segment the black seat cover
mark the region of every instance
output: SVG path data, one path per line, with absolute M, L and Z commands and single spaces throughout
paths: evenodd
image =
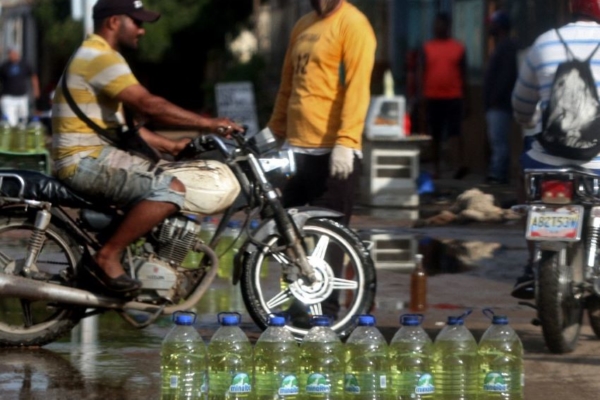
M 24 198 L 48 202 L 65 207 L 80 208 L 90 207 L 92 204 L 74 192 L 64 184 L 52 177 L 36 171 L 16 170 L 8 170 L 0 170 L 0 175 L 7 173 L 21 176 L 25 181 Z M 7 197 L 18 197 L 20 188 L 20 184 L 18 180 L 11 178 L 4 178 L 0 190 L 0 194 Z

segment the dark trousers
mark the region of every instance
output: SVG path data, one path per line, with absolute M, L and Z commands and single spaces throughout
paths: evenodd
M 287 183 L 282 190 L 283 203 L 286 208 L 303 206 L 307 205 L 326 208 L 340 212 L 344 214 L 342 221 L 345 225 L 349 224 L 354 204 L 355 189 L 360 175 L 362 164 L 360 159 L 354 157 L 354 170 L 347 179 L 331 178 L 329 171 L 330 154 L 322 155 L 311 155 L 295 153 L 295 159 L 297 167 L 297 173 Z
M 331 178 L 329 171 L 330 154 L 317 156 L 295 153 L 295 159 L 297 167 L 297 172 L 284 187 L 282 194 L 284 207 L 298 207 L 307 205 L 327 208 L 344 214 L 341 221 L 345 226 L 349 224 L 354 202 L 355 189 L 361 172 L 362 163 L 358 157 L 354 157 L 354 170 L 347 179 Z M 336 277 L 342 276 L 344 254 L 339 247 L 330 245 L 325 256 L 326 260 L 332 268 Z M 339 301 L 339 290 L 335 290 L 322 304 L 323 315 L 337 316 L 340 308 Z M 300 307 L 296 303 L 292 308 Z

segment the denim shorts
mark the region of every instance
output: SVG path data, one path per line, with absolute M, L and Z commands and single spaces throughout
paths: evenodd
M 90 157 L 82 158 L 77 167 L 76 173 L 63 181 L 75 191 L 80 193 L 89 200 L 106 202 L 119 207 L 128 208 L 143 200 L 172 203 L 182 208 L 184 203 L 185 193 L 175 191 L 169 187 L 174 176 L 163 171 L 144 159 L 111 147 L 105 147 L 98 158 Z

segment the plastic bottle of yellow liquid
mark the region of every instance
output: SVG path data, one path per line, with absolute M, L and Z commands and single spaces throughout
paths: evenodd
M 193 325 L 196 317 L 194 313 L 187 312 L 174 315 L 175 325 L 163 340 L 161 352 L 162 400 L 191 399 L 197 399 L 204 398 L 207 391 L 207 350 L 202 338 Z
M 202 253 L 193 251 L 194 250 L 190 250 L 181 265 L 182 267 L 191 269 L 194 268 L 198 268 L 202 259 Z M 191 220 L 195 221 L 199 223 L 198 219 L 199 218 L 194 215 L 188 215 L 187 217 Z
M 255 400 L 290 400 L 298 398 L 299 394 L 298 378 L 300 369 L 299 362 L 299 349 L 298 344 L 289 330 L 285 326 L 285 318 L 281 316 L 272 316 L 269 320 L 269 326 L 261 335 L 254 347 L 254 369 L 253 388 L 255 395 Z
M 208 356 L 209 400 L 244 400 L 252 397 L 252 346 L 246 335 L 239 326 L 242 317 L 237 313 L 224 312 L 219 314 L 220 327 L 213 335 L 208 346 Z
M 0 150 L 5 151 L 11 151 L 12 133 L 10 124 L 7 117 L 3 114 L 0 120 Z
M 435 395 L 435 378 L 432 373 L 432 341 L 422 326 L 423 315 L 417 314 L 407 314 L 400 317 L 401 327 L 395 334 L 390 343 L 390 367 L 392 384 L 391 393 L 393 399 L 406 400 L 433 400 Z
M 358 325 L 353 331 L 347 340 L 345 346 L 345 379 L 344 388 L 346 400 L 386 400 L 388 395 L 388 376 L 389 370 L 387 342 L 379 330 L 375 327 L 376 321 L 372 315 L 358 315 Z
M 20 120 L 18 124 L 12 129 L 12 134 L 13 138 L 12 143 L 13 147 L 13 151 L 22 153 L 27 152 L 27 135 L 25 123 L 23 120 Z
M 522 343 L 516 332 L 509 324 L 507 316 L 495 315 L 491 309 L 485 309 L 484 314 L 492 317 L 492 323 L 481 338 L 478 351 L 480 372 L 479 383 L 479 400 L 523 400 L 523 348 Z
M 236 240 L 239 238 L 241 230 L 241 221 L 231 221 L 227 222 L 227 227 L 217 247 L 217 254 L 220 256 L 219 261 L 219 265 L 218 276 L 224 278 L 230 278 L 233 270 L 233 262 L 239 246 L 241 244 Z
M 26 127 L 26 131 L 27 151 L 37 153 L 42 152 L 46 150 L 45 145 L 45 128 L 41 121 L 39 117 L 33 116 L 30 120 Z
M 478 345 L 472 334 L 464 325 L 464 318 L 470 311 L 462 316 L 454 317 L 449 317 L 446 325 L 435 338 L 433 349 L 433 357 L 435 384 L 435 400 L 478 400 L 478 379 L 479 375 L 478 354 Z
M 313 316 L 311 320 L 312 327 L 305 336 L 300 347 L 300 363 L 301 373 L 299 381 L 301 398 L 320 400 L 344 400 L 344 383 L 345 357 L 343 344 L 335 332 L 330 327 L 330 319 L 325 316 Z

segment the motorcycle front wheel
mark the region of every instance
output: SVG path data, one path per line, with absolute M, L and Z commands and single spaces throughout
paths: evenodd
M 80 321 L 86 309 L 82 307 L 61 305 L 50 301 L 31 301 L 12 298 L 0 297 L 0 347 L 18 347 L 41 346 L 54 341 L 68 332 Z M 40 273 L 44 276 L 43 280 L 58 285 L 72 286 L 75 275 L 75 266 L 81 256 L 79 247 L 63 230 L 51 223 L 46 232 L 45 241 L 35 264 Z M 8 273 L 25 260 L 27 253 L 27 246 L 34 229 L 32 217 L 22 212 L 0 210 L 0 273 Z
M 358 236 L 352 230 L 330 219 L 313 219 L 306 222 L 301 231 L 308 247 L 307 256 L 316 273 L 318 280 L 314 285 L 305 284 L 301 279 L 289 283 L 282 273 L 282 264 L 289 264 L 289 260 L 279 247 L 282 239 L 278 236 L 273 236 L 267 239 L 264 246 L 245 259 L 241 284 L 242 295 L 248 311 L 255 322 L 262 330 L 267 327 L 269 315 L 281 313 L 289 316 L 288 328 L 299 341 L 310 328 L 310 318 L 314 315 L 327 315 L 332 319 L 331 328 L 342 337 L 347 336 L 353 328 L 353 317 L 358 314 L 367 314 L 372 309 L 376 287 L 376 276 L 373 262 L 368 251 Z
M 580 333 L 585 305 L 583 293 L 584 267 L 584 253 L 582 243 L 569 243 L 566 248 L 559 251 L 542 251 L 539 263 L 538 276 L 536 282 L 536 303 L 540 322 L 545 342 L 551 352 L 561 354 L 570 352 L 575 349 Z

